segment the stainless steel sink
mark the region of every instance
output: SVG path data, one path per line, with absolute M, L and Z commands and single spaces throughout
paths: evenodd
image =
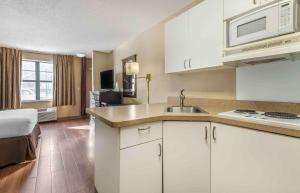
M 199 107 L 191 106 L 186 106 L 182 107 L 178 106 L 174 106 L 170 107 L 167 107 L 166 111 L 168 112 L 179 113 L 207 113 L 207 112 Z

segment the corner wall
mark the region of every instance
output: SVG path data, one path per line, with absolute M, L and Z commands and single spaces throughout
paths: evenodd
M 92 89 L 93 91 L 97 91 L 101 89 L 101 85 L 100 72 L 113 69 L 112 53 L 106 53 L 97 51 L 93 51 L 92 56 Z
M 137 60 L 140 65 L 140 72 L 139 76 L 143 76 L 148 73 L 151 73 L 153 77 L 150 87 L 150 102 L 153 103 L 166 102 L 168 96 L 178 96 L 181 89 L 186 89 L 186 96 L 193 97 L 227 99 L 235 99 L 236 86 L 235 81 L 235 69 L 218 70 L 179 74 L 165 74 L 164 71 L 165 58 L 164 47 L 164 22 L 161 23 L 146 31 L 137 37 L 123 44 L 113 51 L 115 73 L 116 79 L 121 89 L 122 87 L 122 59 L 132 55 L 137 54 Z M 138 79 L 137 86 L 138 86 L 137 99 L 125 98 L 125 102 L 130 103 L 132 102 L 145 103 L 147 95 L 146 87 L 146 83 L 144 79 Z

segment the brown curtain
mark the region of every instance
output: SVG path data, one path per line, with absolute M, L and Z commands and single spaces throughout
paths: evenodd
M 86 114 L 86 89 L 87 91 L 86 86 L 86 57 L 82 57 L 84 58 L 81 58 L 81 114 L 82 116 Z
M 20 50 L 7 48 L 0 48 L 0 108 L 1 110 L 8 109 L 15 109 L 20 108 L 21 104 L 20 87 L 21 89 L 20 83 L 21 85 L 21 71 L 22 53 Z
M 74 69 L 73 56 L 55 55 L 53 56 L 54 72 L 54 91 L 53 102 L 53 106 L 66 106 L 75 105 L 75 86 L 74 73 Z

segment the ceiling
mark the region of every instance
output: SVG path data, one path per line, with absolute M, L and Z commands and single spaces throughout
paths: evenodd
M 192 0 L 0 0 L 0 46 L 4 46 L 17 48 L 34 51 L 54 53 L 74 54 L 79 53 L 89 54 L 92 50 L 105 51 L 111 51 L 122 43 L 142 32 L 163 20 L 185 6 L 194 1 Z

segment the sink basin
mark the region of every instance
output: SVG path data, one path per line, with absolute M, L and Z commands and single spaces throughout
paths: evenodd
M 173 106 L 171 107 L 167 107 L 166 111 L 168 112 L 179 113 L 208 113 L 199 107 L 187 106 L 182 107 L 178 106 Z

